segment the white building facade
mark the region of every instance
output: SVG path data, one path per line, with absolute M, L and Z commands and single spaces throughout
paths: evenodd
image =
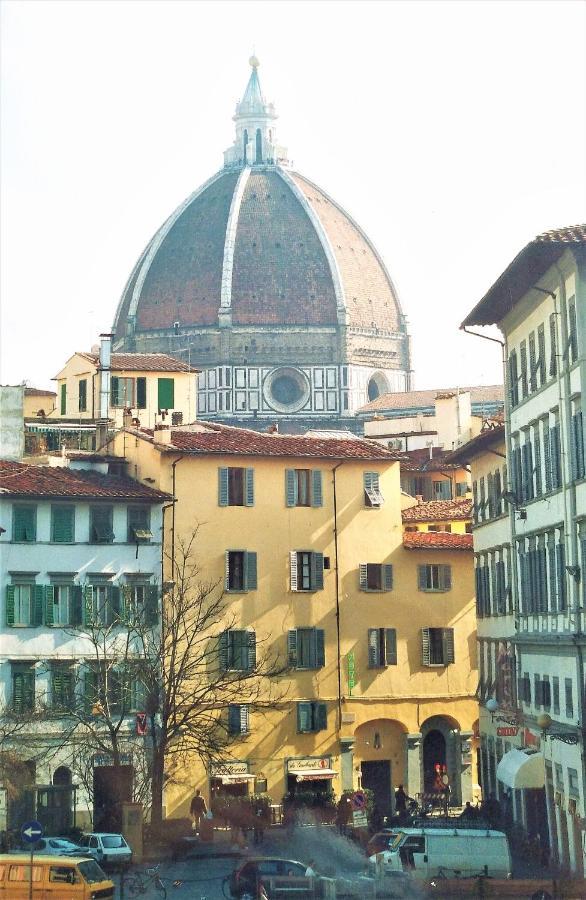
M 464 322 L 464 327 L 497 324 L 503 335 L 507 382 L 505 428 L 507 474 L 501 471 L 498 484 L 485 472 L 476 498 L 479 509 L 498 504 L 500 524 L 478 526 L 474 533 L 480 610 L 479 638 L 498 642 L 492 677 L 485 658 L 484 674 L 490 685 L 483 691 L 492 708 L 492 716 L 485 710 L 480 721 L 484 734 L 484 768 L 489 787 L 512 805 L 510 812 L 534 839 L 549 847 L 553 861 L 563 869 L 583 876 L 586 812 L 585 705 L 586 485 L 584 422 L 584 388 L 586 384 L 586 227 L 549 232 L 533 240 L 514 260 Z M 504 658 L 515 666 L 505 697 L 499 696 L 493 680 L 502 679 Z M 498 744 L 498 728 L 510 728 L 510 737 Z
M 93 733 L 101 731 L 96 722 L 117 721 L 122 759 L 131 782 L 129 801 L 137 786 L 138 770 L 148 756 L 148 735 L 137 724 L 137 716 L 144 712 L 144 692 L 135 676 L 126 681 L 124 708 L 113 694 L 118 666 L 129 662 L 126 621 L 130 615 L 142 615 L 152 628 L 158 628 L 163 504 L 168 496 L 131 480 L 97 472 L 2 462 L 0 466 L 0 659 L 0 734 L 5 761 L 0 770 L 10 780 L 5 759 L 16 760 L 16 784 L 0 786 L 0 829 L 18 829 L 26 818 L 36 818 L 53 834 L 96 823 L 98 771 L 112 766 L 113 758 L 106 730 L 98 741 L 89 738 L 84 722 L 90 722 Z

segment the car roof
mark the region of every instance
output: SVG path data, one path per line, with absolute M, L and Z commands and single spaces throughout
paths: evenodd
M 307 866 L 307 864 L 299 861 L 285 858 L 270 856 L 266 856 L 264 857 L 249 857 L 244 860 L 242 864 L 253 862 L 262 862 L 266 861 L 275 862 L 282 862 L 290 864 L 294 864 L 303 866 Z
M 504 832 L 487 828 L 469 828 L 465 826 L 454 824 L 453 826 L 440 828 L 431 826 L 427 827 L 405 828 L 398 829 L 398 833 L 409 835 L 432 835 L 454 836 L 499 837 L 505 837 Z
M 108 837 L 123 837 L 122 833 L 106 832 L 84 832 L 84 836 Z

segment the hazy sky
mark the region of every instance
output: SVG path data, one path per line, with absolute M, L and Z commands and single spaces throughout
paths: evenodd
M 173 209 L 222 164 L 222 151 L 232 143 L 234 107 L 249 78 L 248 58 L 255 47 L 264 94 L 278 106 L 280 135 L 298 169 L 319 184 L 356 218 L 383 254 L 412 327 L 416 387 L 495 382 L 501 378 L 498 347 L 458 332 L 459 323 L 520 249 L 540 231 L 585 221 L 585 5 L 580 2 L 236 2 L 67 2 L 3 0 L 2 6 L 1 191 L 2 383 L 28 382 L 45 388 L 73 351 L 88 349 L 110 325 L 127 276 L 147 241 Z

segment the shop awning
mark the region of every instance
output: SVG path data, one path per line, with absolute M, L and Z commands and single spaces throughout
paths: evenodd
M 245 783 L 249 781 L 254 781 L 256 775 L 250 774 L 223 774 L 225 775 L 211 776 L 217 778 L 221 780 L 222 784 L 234 784 Z
M 524 789 L 543 788 L 545 784 L 545 771 L 543 755 L 539 750 L 528 750 L 512 749 L 503 756 L 498 765 L 496 774 L 499 781 L 513 789 Z
M 338 772 L 332 769 L 324 768 L 318 769 L 302 769 L 289 774 L 295 774 L 298 781 L 321 780 L 330 780 L 339 774 Z

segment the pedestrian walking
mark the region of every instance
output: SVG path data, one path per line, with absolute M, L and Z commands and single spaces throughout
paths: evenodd
M 199 830 L 200 823 L 207 812 L 207 808 L 205 800 L 201 795 L 200 789 L 197 789 L 190 805 L 190 813 L 192 820 L 192 830 L 197 831 Z

